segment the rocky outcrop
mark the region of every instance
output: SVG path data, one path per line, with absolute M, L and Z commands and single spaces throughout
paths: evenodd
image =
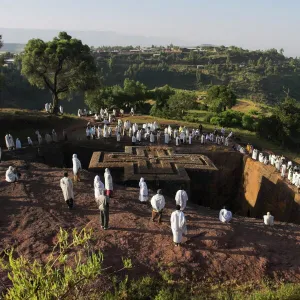
M 278 220 L 290 222 L 300 223 L 300 196 L 297 192 L 296 188 L 288 183 L 287 179 L 283 179 L 273 166 L 269 165 L 265 165 L 253 160 L 245 155 L 244 160 L 243 183 L 238 198 L 243 199 L 241 214 L 253 217 L 260 217 L 268 211 L 270 211 L 275 217 Z

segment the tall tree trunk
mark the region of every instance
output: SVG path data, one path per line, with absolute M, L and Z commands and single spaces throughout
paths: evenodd
M 52 98 L 53 102 L 53 106 L 52 113 L 54 114 L 58 114 L 59 112 L 59 106 L 58 108 L 59 100 L 57 94 L 53 94 Z

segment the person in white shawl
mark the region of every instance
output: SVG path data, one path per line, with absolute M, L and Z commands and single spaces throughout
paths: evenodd
M 263 163 L 264 159 L 263 153 L 261 153 L 263 152 L 259 153 L 259 162 Z
M 45 140 L 47 144 L 51 143 L 52 142 L 52 138 L 51 138 L 50 134 L 46 133 L 45 136 Z
M 54 129 L 52 131 L 52 138 L 53 142 L 58 142 L 58 140 L 57 135 Z
M 142 202 L 144 202 L 148 201 L 148 190 L 146 182 L 145 183 L 144 178 L 140 178 L 139 186 L 140 188 L 139 196 L 139 200 Z
M 274 216 L 271 215 L 270 212 L 268 212 L 266 213 L 268 214 L 263 216 L 264 224 L 267 225 L 271 226 L 274 225 Z
M 105 170 L 104 176 L 105 184 L 106 195 L 109 197 L 113 196 L 112 195 L 113 189 L 113 184 L 112 177 L 110 173 L 110 171 L 107 167 Z
M 155 137 L 153 133 L 151 131 L 150 136 L 150 143 L 154 143 L 155 141 Z
M 8 150 L 12 150 L 14 147 L 14 145 L 15 147 L 13 138 L 10 134 L 6 134 L 5 138 L 6 148 L 7 146 Z
M 6 181 L 11 183 L 14 182 L 18 181 L 19 177 L 17 173 L 13 167 L 11 166 L 10 165 L 7 171 L 6 170 L 6 175 L 5 177 Z
M 254 149 L 252 154 L 252 158 L 253 160 L 257 160 L 258 150 L 256 149 Z
M 287 169 L 287 165 L 285 164 L 284 163 L 281 167 L 281 177 L 284 178 L 285 178 L 286 171 Z
M 186 207 L 186 205 L 188 200 L 188 196 L 186 192 L 183 188 L 184 187 L 180 187 L 180 190 L 178 190 L 175 196 L 176 205 L 180 205 L 182 212 Z
M 291 167 L 288 172 L 288 179 L 291 184 L 293 176 L 293 171 Z
M 43 139 L 40 133 L 38 133 L 38 137 L 37 135 L 38 138 L 38 142 L 40 146 L 43 142 Z
M 101 176 L 96 175 L 94 179 L 94 185 L 95 197 L 96 201 L 100 196 L 100 195 L 104 195 L 104 185 L 101 180 L 100 177 Z
M 66 202 L 70 210 L 71 208 L 72 210 L 73 206 L 74 196 L 72 179 L 68 178 L 68 173 L 66 172 L 65 171 L 64 176 L 60 181 L 60 186 L 62 190 L 65 202 Z
M 181 210 L 180 205 L 176 205 L 176 211 L 174 211 L 171 215 L 171 220 L 170 218 L 171 223 L 171 227 L 173 235 L 173 241 L 175 245 L 176 246 L 180 246 L 178 245 L 182 242 L 182 238 L 183 234 L 187 234 L 187 230 L 185 217 L 183 212 Z
M 59 109 L 61 114 L 63 114 L 63 108 L 60 104 Z
M 219 214 L 219 220 L 224 223 L 226 223 L 230 222 L 232 218 L 232 214 L 231 211 L 227 210 L 225 206 L 223 209 L 222 208 Z
M 167 133 L 165 133 L 165 144 L 168 144 L 169 142 L 169 134 Z
M 20 139 L 18 137 L 16 140 L 16 149 L 21 149 L 22 148 Z
M 73 166 L 74 181 L 77 182 L 75 181 L 80 181 L 80 171 L 82 168 L 80 160 L 77 158 L 77 154 L 73 154 L 72 160 Z
M 152 221 L 153 223 L 157 215 L 158 217 L 158 222 L 161 223 L 162 216 L 163 210 L 165 206 L 165 199 L 163 195 L 162 194 L 162 190 L 160 189 L 156 192 L 158 193 L 151 198 L 152 214 Z
M 31 146 L 33 145 L 33 143 L 30 137 L 27 137 L 28 145 Z

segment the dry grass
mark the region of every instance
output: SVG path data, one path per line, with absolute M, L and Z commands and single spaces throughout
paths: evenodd
M 247 113 L 252 110 L 255 110 L 259 112 L 262 112 L 262 109 L 260 104 L 255 103 L 252 101 L 248 99 L 239 99 L 238 98 L 237 103 L 233 108 L 232 106 L 232 110 L 239 111 L 243 113 Z

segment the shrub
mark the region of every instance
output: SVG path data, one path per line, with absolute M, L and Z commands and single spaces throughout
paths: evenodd
M 214 113 L 208 113 L 204 118 L 204 122 L 210 123 L 212 117 L 216 116 L 216 114 Z
M 231 110 L 227 110 L 211 118 L 210 121 L 211 124 L 216 125 L 228 127 L 237 127 L 242 125 L 242 119 L 243 113 Z

